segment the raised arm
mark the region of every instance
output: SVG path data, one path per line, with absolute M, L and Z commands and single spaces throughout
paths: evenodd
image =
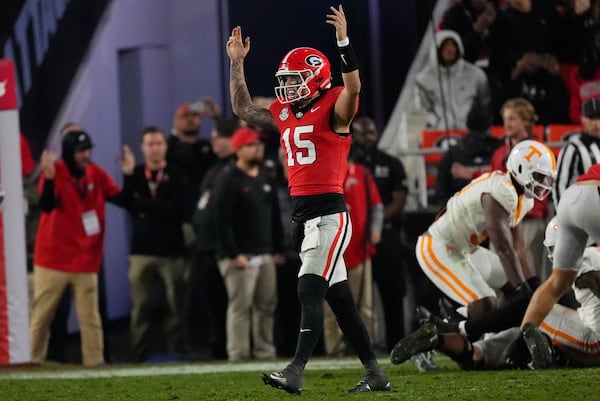
M 250 38 L 248 37 L 242 40 L 241 26 L 234 27 L 228 40 L 226 46 L 227 53 L 230 59 L 230 94 L 233 112 L 241 119 L 253 125 L 270 132 L 277 132 L 278 128 L 274 120 L 269 111 L 253 103 L 245 80 L 244 69 L 244 60 L 250 49 Z
M 358 66 L 358 62 L 347 35 L 347 24 L 345 15 L 342 7 L 340 4 L 338 9 L 330 7 L 332 14 L 328 14 L 326 22 L 336 28 L 336 36 L 342 64 L 342 76 L 344 87 L 336 102 L 334 110 L 335 120 L 335 124 L 334 128 L 336 132 L 348 132 L 352 121 L 356 113 L 358 105 L 361 85 Z

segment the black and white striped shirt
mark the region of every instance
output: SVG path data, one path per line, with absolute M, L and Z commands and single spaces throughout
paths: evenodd
M 576 181 L 579 175 L 583 174 L 594 164 L 600 162 L 600 139 L 584 133 L 571 135 L 561 150 L 558 157 L 557 174 L 557 178 L 554 184 L 553 192 L 554 204 L 557 205 L 562 195 L 567 188 Z

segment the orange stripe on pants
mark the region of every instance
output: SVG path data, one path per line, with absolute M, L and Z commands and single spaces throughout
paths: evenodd
M 477 294 L 473 293 L 469 288 L 465 286 L 463 282 L 437 259 L 433 251 L 432 244 L 432 238 L 429 236 L 423 236 L 419 239 L 420 243 L 420 255 L 429 271 L 439 279 L 459 298 L 466 304 L 478 299 Z M 450 279 L 467 293 L 467 296 L 462 292 L 445 277 L 441 273 L 438 269 L 450 277 Z M 427 259 L 428 254 L 438 268 L 437 270 Z M 427 255 L 425 251 L 425 241 L 427 241 Z M 468 300 L 468 296 L 471 296 L 472 300 Z

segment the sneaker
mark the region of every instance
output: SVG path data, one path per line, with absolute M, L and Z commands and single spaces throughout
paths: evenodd
M 433 359 L 433 355 L 431 351 L 419 353 L 410 357 L 411 362 L 415 365 L 420 372 L 430 372 L 441 371 L 441 369 L 436 363 Z
M 531 362 L 526 366 L 531 369 L 543 369 L 548 368 L 552 365 L 553 357 L 553 352 L 550 340 L 545 334 L 541 332 L 539 328 L 530 324 L 526 324 L 522 330 L 522 336 L 531 357 Z
M 358 382 L 356 386 L 348 390 L 348 392 L 353 393 L 363 392 L 380 391 L 389 391 L 391 388 L 391 384 L 387 376 L 382 372 L 375 373 L 371 372 L 367 372 L 367 374 Z
M 269 373 L 262 373 L 262 380 L 267 385 L 284 390 L 290 394 L 299 395 L 303 392 L 303 372 L 299 369 L 295 369 L 289 366 L 281 371 L 276 371 Z
M 436 325 L 428 321 L 424 321 L 421 325 L 419 329 L 400 340 L 394 347 L 391 353 L 391 362 L 394 364 L 399 364 L 407 360 L 414 355 L 423 352 L 432 350 L 439 344 L 438 331 Z

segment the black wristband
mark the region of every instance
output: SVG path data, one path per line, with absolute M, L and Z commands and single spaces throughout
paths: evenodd
M 341 65 L 342 73 L 349 73 L 356 70 L 359 68 L 357 59 L 351 44 L 342 47 L 338 47 L 339 53 L 340 51 Z

